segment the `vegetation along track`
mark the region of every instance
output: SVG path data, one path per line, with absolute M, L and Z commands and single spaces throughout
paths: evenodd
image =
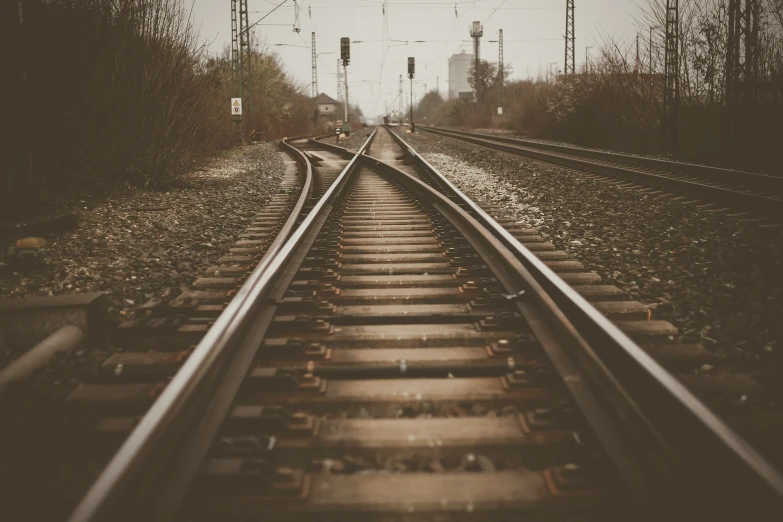
M 716 205 L 721 208 L 750 212 L 754 215 L 773 219 L 772 224 L 778 224 L 783 217 L 783 177 L 739 171 L 701 165 L 611 152 L 551 143 L 418 125 L 419 129 L 486 147 L 528 157 L 562 166 L 609 176 L 663 190 Z
M 386 129 L 378 129 L 352 158 L 276 254 L 264 258 L 112 460 L 72 516 L 72 520 L 301 520 L 532 520 L 614 520 L 773 519 L 782 507 L 783 479 L 648 356 L 525 248 L 514 236 L 535 236 L 534 231 L 501 227 Z M 328 152 L 347 157 L 347 151 L 322 143 Z M 306 155 L 330 161 L 319 152 Z

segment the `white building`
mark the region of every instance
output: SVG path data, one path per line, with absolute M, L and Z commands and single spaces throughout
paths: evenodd
M 473 97 L 473 91 L 468 82 L 469 71 L 473 63 L 473 54 L 468 53 L 462 49 L 459 54 L 452 55 L 449 59 L 449 99 L 453 99 L 463 97 Z

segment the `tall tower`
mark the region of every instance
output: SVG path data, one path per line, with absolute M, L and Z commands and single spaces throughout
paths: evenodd
M 677 143 L 677 119 L 679 104 L 679 21 L 678 0 L 666 0 L 666 9 L 665 45 L 664 94 L 664 101 L 665 123 L 670 149 L 676 149 Z
M 574 19 L 575 0 L 566 0 L 566 15 L 565 47 L 564 74 L 575 74 L 575 40 Z
M 481 102 L 480 83 L 480 39 L 483 34 L 483 25 L 478 21 L 473 21 L 470 34 L 474 41 L 474 76 L 476 99 L 477 103 Z
M 504 87 L 505 81 L 504 68 L 503 45 L 503 31 L 501 28 L 499 31 L 499 49 L 498 72 L 499 88 L 500 92 L 499 101 L 500 113 L 502 114 L 504 107 Z
M 315 98 L 318 94 L 317 62 L 316 39 L 315 32 L 312 32 L 311 37 L 311 43 L 312 65 L 312 97 Z

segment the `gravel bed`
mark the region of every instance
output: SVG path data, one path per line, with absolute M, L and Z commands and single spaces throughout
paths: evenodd
M 649 195 L 637 190 L 618 187 L 606 181 L 586 179 L 576 173 L 509 154 L 485 149 L 448 138 L 425 133 L 406 137 L 419 152 L 470 197 L 503 204 L 520 220 L 538 228 L 560 249 L 567 251 L 589 269 L 599 273 L 607 284 L 614 284 L 654 310 L 654 318 L 671 321 L 680 331 L 679 342 L 699 342 L 714 353 L 731 361 L 739 361 L 759 370 L 757 377 L 780 389 L 780 381 L 764 370 L 779 369 L 783 360 L 783 294 L 781 287 L 783 268 L 783 234 L 778 230 L 768 230 L 674 201 L 667 197 Z
M 48 238 L 47 255 L 42 266 L 0 275 L 0 298 L 59 295 L 95 291 L 109 292 L 110 315 L 118 321 L 130 317 L 133 308 L 153 299 L 170 302 L 220 256 L 224 255 L 265 201 L 276 191 L 286 167 L 275 144 L 261 144 L 227 152 L 194 173 L 185 186 L 164 192 L 127 189 L 96 201 L 88 192 L 61 205 L 78 211 L 79 224 L 76 229 L 54 238 Z M 0 351 L 0 368 L 17 355 L 8 348 Z
M 201 170 L 195 171 L 185 186 L 164 192 L 129 189 L 98 199 L 85 192 L 80 199 L 60 202 L 65 207 L 79 204 L 79 227 L 50 241 L 43 267 L 4 275 L 0 280 L 0 298 L 108 291 L 112 317 L 118 321 L 130 316 L 133 308 L 152 298 L 168 303 L 230 248 L 243 230 L 277 189 L 286 167 L 276 144 L 262 144 L 222 153 Z M 0 501 L 8 520 L 63 520 L 111 455 L 86 451 L 83 457 L 59 446 L 58 434 L 80 422 L 82 413 L 63 406 L 62 400 L 84 380 L 99 382 L 100 364 L 111 354 L 113 347 L 87 346 L 73 354 L 60 354 L 30 379 L 7 388 L 0 398 L 0 495 Z M 19 353 L 8 348 L 0 351 L 0 368 L 15 358 Z M 35 492 L 46 495 L 46 502 L 31 502 Z M 164 210 L 137 210 L 144 207 Z

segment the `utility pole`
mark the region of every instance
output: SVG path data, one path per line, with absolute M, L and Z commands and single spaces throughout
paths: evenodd
M 316 43 L 316 36 L 315 32 L 311 32 L 311 37 L 312 61 L 312 97 L 315 98 L 318 94 L 317 62 Z
M 666 0 L 665 67 L 664 74 L 665 78 L 664 107 L 666 133 L 668 137 L 670 150 L 676 150 L 678 141 L 677 129 L 679 102 L 679 19 L 678 0 Z
M 639 75 L 640 71 L 640 66 L 639 68 L 640 63 L 639 50 L 639 33 L 637 33 L 636 38 L 636 51 L 635 68 L 634 70 L 635 74 Z
M 436 76 L 436 90 L 439 95 L 439 76 Z
M 408 57 L 408 73 L 410 81 L 410 119 L 411 133 L 415 133 L 415 124 L 413 118 L 413 82 L 415 70 L 415 57 Z
M 403 76 L 401 73 L 399 76 L 399 123 L 404 124 L 404 106 L 403 83 Z
M 503 31 L 501 28 L 499 31 L 499 49 L 498 72 L 498 77 L 499 81 L 500 91 L 498 114 L 502 116 L 504 109 L 504 86 L 505 82 L 504 69 L 503 42 Z
M 470 34 L 474 41 L 474 58 L 475 62 L 474 71 L 474 77 L 476 96 L 476 102 L 480 103 L 481 99 L 480 84 L 480 39 L 483 34 L 483 27 L 479 21 L 473 21 Z
M 654 71 L 653 62 L 653 28 L 651 25 L 649 28 L 649 73 L 651 76 L 651 80 Z
M 595 46 L 586 46 L 585 49 L 585 74 L 589 74 L 589 49 L 593 48 Z
M 565 51 L 565 63 L 564 74 L 575 74 L 575 36 L 574 23 L 575 0 L 567 0 L 566 13 Z

